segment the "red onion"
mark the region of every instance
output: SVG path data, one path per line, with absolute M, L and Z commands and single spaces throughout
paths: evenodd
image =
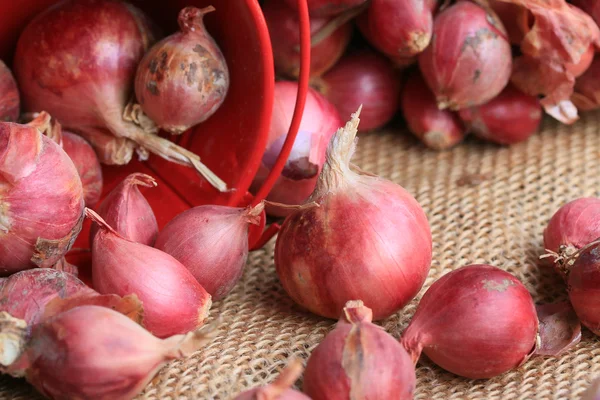
M 86 215 L 101 227 L 94 240 L 92 251 L 92 267 L 93 287 L 101 293 L 123 295 L 136 294 L 142 302 L 145 308 L 143 325 L 156 336 L 163 337 L 191 331 L 202 325 L 207 317 L 211 304 L 211 297 L 182 264 L 171 256 L 161 251 L 148 246 L 130 241 L 122 237 L 92 210 L 86 208 Z
M 94 206 L 99 200 L 102 193 L 103 183 L 102 168 L 94 150 L 88 142 L 80 136 L 67 131 L 62 131 L 62 146 L 64 150 L 69 156 L 77 169 L 82 182 L 85 204 L 89 206 Z
M 364 4 L 369 0 L 307 0 L 310 17 L 335 16 Z M 285 0 L 286 5 L 297 12 L 297 0 Z
M 104 307 L 92 306 L 81 306 L 63 313 L 35 327 L 32 333 L 32 338 L 22 359 L 17 361 L 22 369 L 27 380 L 46 397 L 55 399 L 128 400 L 133 398 L 142 391 L 161 367 L 171 360 L 187 357 L 207 343 L 214 335 L 202 330 L 161 340 L 153 336 L 136 323 L 119 313 Z
M 515 4 L 505 2 L 501 0 L 491 0 L 487 2 L 491 8 L 496 14 L 502 23 L 506 30 L 511 44 L 520 45 L 533 23 L 533 18 L 527 9 Z
M 158 226 L 156 218 L 150 205 L 144 196 L 139 190 L 139 186 L 151 187 L 155 187 L 157 184 L 154 178 L 148 175 L 141 173 L 133 173 L 128 176 L 105 197 L 98 209 L 98 214 L 120 235 L 126 239 L 152 247 L 158 234 Z M 94 238 L 100 228 L 94 225 L 90 232 L 90 243 L 93 244 Z
M 591 64 L 594 58 L 595 51 L 595 47 L 592 45 L 590 45 L 585 52 L 581 55 L 579 60 L 577 62 L 567 63 L 565 64 L 565 68 L 576 78 L 580 76 L 587 71 Z
M 285 290 L 295 302 L 316 314 L 331 318 L 339 317 L 347 301 L 360 298 L 373 309 L 375 319 L 385 318 L 400 309 L 414 297 L 422 286 L 430 268 L 432 249 L 431 235 L 427 217 L 418 203 L 404 188 L 380 177 L 353 172 L 350 167 L 359 121 L 357 111 L 344 128 L 340 128 L 333 137 L 328 148 L 326 160 L 314 191 L 304 207 L 289 215 L 283 223 L 275 246 L 275 265 L 280 280 Z
M 310 398 L 304 394 L 290 388 L 302 372 L 302 363 L 298 360 L 296 360 L 291 363 L 283 370 L 278 378 L 271 384 L 261 387 L 249 390 L 240 394 L 233 399 L 236 400 L 253 400 L 257 399 L 264 400 L 310 400 Z
M 37 266 L 42 267 L 50 267 L 57 263 L 70 248 L 82 228 L 84 202 L 81 181 L 74 164 L 58 144 L 41 133 L 35 120 L 31 126 L 12 123 L 0 123 L 0 174 L 1 196 L 3 200 L 0 215 L 0 228 L 3 234 L 0 238 L 0 276 Z
M 130 98 L 137 66 L 143 55 L 153 41 L 153 33 L 149 22 L 142 12 L 127 3 L 109 0 L 67 0 L 37 15 L 26 27 L 19 39 L 15 56 L 15 74 L 21 90 L 25 110 L 33 112 L 46 111 L 59 120 L 64 127 L 82 135 L 94 145 L 96 141 L 89 139 L 100 128 L 106 129 L 119 138 L 127 138 L 137 143 L 143 156 L 149 151 L 171 161 L 194 167 L 219 189 L 224 190 L 225 185 L 200 162 L 198 156 L 161 137 L 147 131 L 123 118 L 125 107 Z M 126 161 L 115 155 L 111 159 Z M 108 149 L 98 149 L 99 153 Z
M 427 83 L 436 96 L 439 109 L 449 108 L 453 110 L 480 105 L 492 99 L 502 91 L 509 81 L 512 63 L 511 48 L 504 28 L 496 16 L 475 3 L 463 1 L 451 6 L 440 13 L 435 19 L 431 44 L 419 57 L 419 66 Z
M 433 20 L 433 14 L 437 6 L 437 0 L 372 0 L 366 13 L 360 16 L 358 26 L 365 37 L 374 47 L 392 58 L 403 57 L 411 57 L 422 52 L 429 44 L 432 38 Z
M 298 78 L 300 65 L 298 15 L 296 11 L 288 7 L 280 0 L 267 0 L 262 7 L 263 12 L 270 34 L 276 71 L 278 73 L 293 78 Z M 317 44 L 313 44 L 311 49 L 310 76 L 319 76 L 331 68 L 343 54 L 351 39 L 352 27 L 350 23 L 345 23 L 323 39 Z M 312 35 L 316 34 L 330 22 L 329 18 L 311 16 L 310 26 Z
M 542 118 L 542 109 L 537 97 L 528 95 L 509 85 L 503 91 L 500 95 L 480 106 L 460 110 L 459 114 L 461 118 L 474 134 L 482 138 L 496 143 L 508 145 L 524 141 L 537 132 Z
M 596 57 L 590 66 L 583 75 L 582 75 L 575 81 L 574 92 L 571 97 L 571 100 L 578 109 L 585 111 L 600 108 L 600 58 Z
M 573 0 L 569 2 L 581 9 L 592 17 L 597 24 L 600 23 L 600 1 L 596 0 Z
M 466 134 L 463 124 L 455 113 L 448 110 L 440 110 L 437 106 L 435 97 L 422 78 L 419 74 L 412 74 L 407 81 L 402 91 L 401 100 L 402 111 L 410 131 L 428 147 L 437 150 L 445 150 L 453 147 L 462 141 Z
M 342 126 L 342 122 L 336 109 L 329 101 L 315 91 L 309 88 L 302 119 L 296 139 L 287 162 L 280 176 L 267 198 L 270 201 L 290 205 L 297 205 L 303 203 L 313 190 L 325 159 L 325 152 L 330 139 L 337 129 Z M 279 81 L 275 85 L 275 96 L 268 141 L 266 150 L 263 156 L 261 164 L 251 187 L 251 191 L 257 191 L 261 186 L 275 162 L 283 146 L 293 115 L 298 87 L 296 82 Z M 272 215 L 283 216 L 288 213 L 284 210 L 267 205 L 267 212 Z
M 178 20 L 181 31 L 167 37 L 156 44 L 144 55 L 138 67 L 135 82 L 136 96 L 145 114 L 159 127 L 173 134 L 180 134 L 213 115 L 222 104 L 229 88 L 229 74 L 224 57 L 219 48 L 204 26 L 203 18 L 206 13 L 214 11 L 214 7 L 210 6 L 205 8 L 186 7 L 180 11 Z
M 17 121 L 19 117 L 20 107 L 20 100 L 19 91 L 14 76 L 10 70 L 2 60 L 0 60 L 0 121 Z
M 354 112 L 362 103 L 363 107 L 361 114 L 361 130 L 366 131 L 380 128 L 391 120 L 398 108 L 398 93 L 400 89 L 400 81 L 397 73 L 390 62 L 385 58 L 372 51 L 362 51 L 346 55 L 329 71 L 318 81 L 317 85 L 320 92 L 335 105 L 340 115 L 347 116 Z
M 178 215 L 165 226 L 156 239 L 155 248 L 171 255 L 187 268 L 207 292 L 216 300 L 221 298 L 231 291 L 241 276 L 248 257 L 248 230 L 249 224 L 259 224 L 264 207 L 262 202 L 255 207 L 241 208 L 213 205 L 197 206 Z
M 303 390 L 314 400 L 373 399 L 412 399 L 415 386 L 415 370 L 410 358 L 400 343 L 380 327 L 372 323 L 372 310 L 359 301 L 348 301 L 337 325 L 313 351 L 308 360 L 304 376 Z
M 527 289 L 510 273 L 488 265 L 472 265 L 460 268 L 445 275 L 433 284 L 423 296 L 409 325 L 403 334 L 401 341 L 415 362 L 423 351 L 434 363 L 445 369 L 458 375 L 474 379 L 494 377 L 518 366 L 528 359 L 535 349 L 538 324 L 535 306 Z

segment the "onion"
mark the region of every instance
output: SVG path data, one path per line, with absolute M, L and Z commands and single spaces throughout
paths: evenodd
M 0 62 L 0 121 L 17 121 L 19 117 L 20 107 L 20 96 L 16 81 L 11 71 L 1 59 Z
M 600 2 L 597 0 L 573 0 L 569 2 L 581 9 L 592 17 L 596 23 L 600 23 Z
M 440 110 L 437 106 L 435 97 L 422 78 L 419 74 L 412 74 L 407 81 L 402 91 L 401 100 L 402 112 L 407 123 L 409 130 L 428 147 L 437 150 L 445 150 L 453 147 L 462 141 L 466 134 L 463 124 L 455 113 L 448 110 Z
M 426 215 L 415 199 L 402 187 L 379 177 L 354 172 L 349 169 L 359 122 L 358 111 L 346 125 L 334 135 L 327 150 L 327 157 L 314 192 L 307 201 L 307 205 L 288 216 L 283 223 L 277 239 L 274 259 L 277 272 L 284 289 L 296 303 L 316 314 L 331 318 L 339 317 L 347 301 L 359 298 L 372 309 L 375 319 L 382 319 L 400 309 L 414 297 L 422 286 L 430 268 L 432 246 L 430 229 Z
M 293 78 L 298 78 L 300 66 L 298 15 L 296 11 L 288 7 L 280 0 L 267 0 L 262 7 L 263 12 L 270 34 L 276 71 L 279 74 Z M 352 27 L 350 23 L 345 23 L 328 35 L 320 40 L 318 44 L 313 43 L 310 56 L 310 76 L 319 76 L 331 68 L 343 54 L 351 39 Z M 328 18 L 311 16 L 310 25 L 311 34 L 314 35 L 327 26 L 330 21 Z
M 337 325 L 313 351 L 306 366 L 303 389 L 313 400 L 360 399 L 412 399 L 415 386 L 415 370 L 410 358 L 400 343 L 378 326 L 372 323 L 372 311 L 360 301 L 349 301 L 346 305 Z
M 119 138 L 127 138 L 137 143 L 141 156 L 146 157 L 149 151 L 173 162 L 193 166 L 214 185 L 221 190 L 225 190 L 225 184 L 200 162 L 198 156 L 124 119 L 125 107 L 130 98 L 137 66 L 143 55 L 153 41 L 153 34 L 148 21 L 141 11 L 126 3 L 108 0 L 67 0 L 37 15 L 26 27 L 19 39 L 15 56 L 15 74 L 21 90 L 25 110 L 32 112 L 47 111 L 66 128 L 80 134 L 96 145 L 90 136 L 97 133 L 98 128 L 106 129 Z M 127 162 L 127 157 L 113 156 L 108 158 L 114 161 Z M 99 153 L 107 151 L 107 147 L 98 149 Z
M 249 390 L 240 394 L 233 399 L 236 400 L 253 400 L 257 399 L 264 400 L 310 400 L 310 398 L 302 393 L 301 393 L 290 388 L 298 378 L 302 371 L 302 363 L 298 360 L 294 360 L 285 368 L 274 382 L 265 386 Z
M 600 108 L 600 58 L 596 57 L 585 73 L 576 80 L 574 88 L 574 92 L 571 97 L 571 100 L 578 109 L 585 111 Z
M 490 100 L 500 93 L 508 83 L 511 72 L 511 48 L 504 28 L 496 16 L 475 3 L 465 1 L 454 4 L 435 17 L 432 44 L 419 56 L 419 65 L 426 82 L 435 94 L 439 109 L 449 108 L 453 110 L 480 105 Z
M 536 96 L 527 95 L 510 85 L 505 88 L 501 94 L 483 105 L 466 109 L 460 110 L 459 115 L 474 134 L 482 138 L 496 143 L 508 145 L 524 141 L 537 132 L 542 118 L 542 108 Z
M 139 190 L 139 186 L 150 187 L 155 187 L 157 184 L 155 179 L 148 175 L 141 173 L 134 173 L 129 175 L 105 197 L 98 209 L 98 213 L 104 220 L 109 225 L 122 237 L 131 241 L 151 246 L 153 246 L 158 234 L 158 224 L 152 208 L 145 197 Z M 93 226 L 90 232 L 90 244 L 93 244 L 94 238 L 99 230 L 99 226 Z
M 206 120 L 215 113 L 224 101 L 229 87 L 229 74 L 224 57 L 219 48 L 204 26 L 203 18 L 206 13 L 214 11 L 214 7 L 210 6 L 205 8 L 186 7 L 180 11 L 178 20 L 181 31 L 167 37 L 151 47 L 142 59 L 138 67 L 135 82 L 135 93 L 143 111 L 157 126 L 173 134 L 181 134 L 189 128 Z
M 580 76 L 587 71 L 591 64 L 594 58 L 595 50 L 594 46 L 590 45 L 580 57 L 577 62 L 567 63 L 565 65 L 566 69 L 576 78 Z
M 0 237 L 0 274 L 5 275 L 35 267 L 50 267 L 57 263 L 71 247 L 82 226 L 84 205 L 82 184 L 73 162 L 56 142 L 42 134 L 40 130 L 50 129 L 48 115 L 44 112 L 39 119 L 28 125 L 4 122 L 0 123 L 0 180 L 2 204 L 0 208 L 0 229 L 3 233 Z M 42 118 L 45 122 L 40 125 Z
M 47 397 L 55 399 L 128 400 L 133 398 L 142 391 L 161 367 L 171 360 L 187 357 L 210 341 L 212 333 L 202 330 L 161 340 L 153 336 L 136 323 L 119 313 L 104 307 L 92 306 L 81 306 L 63 313 L 35 327 L 24 357 L 18 361 L 25 372 L 26 379 L 38 390 Z
M 325 160 L 325 151 L 331 137 L 342 124 L 338 112 L 330 102 L 314 90 L 309 88 L 302 117 L 297 136 L 286 164 L 281 174 L 267 198 L 270 201 L 290 205 L 302 204 L 313 191 L 323 164 Z M 267 177 L 270 170 L 273 166 L 283 146 L 293 115 L 298 87 L 296 82 L 279 81 L 275 85 L 275 95 L 274 104 L 266 150 L 263 156 L 261 164 L 251 187 L 251 191 L 257 191 Z M 288 211 L 267 205 L 267 212 L 272 215 L 279 216 L 287 215 Z
M 398 108 L 398 93 L 400 89 L 400 81 L 398 75 L 389 61 L 375 52 L 362 50 L 345 56 L 329 71 L 323 77 L 317 81 L 318 90 L 329 100 L 333 103 L 341 116 L 348 116 L 362 104 L 363 108 L 361 114 L 361 130 L 367 131 L 382 127 L 391 120 Z
M 406 58 L 421 53 L 429 44 L 432 38 L 433 20 L 433 13 L 437 7 L 437 0 L 372 0 L 369 6 L 368 11 L 358 18 L 358 26 L 365 37 L 376 49 L 393 58 L 401 57 Z
M 231 291 L 241 276 L 248 257 L 248 230 L 249 224 L 258 224 L 265 205 L 261 203 L 255 207 L 241 208 L 213 205 L 198 206 L 185 211 L 177 216 L 164 227 L 156 239 L 155 248 L 171 255 L 186 267 L 211 296 L 214 300 L 218 300 Z
M 130 241 L 122 237 L 92 210 L 86 208 L 86 215 L 101 226 L 93 242 L 92 253 L 92 267 L 93 287 L 101 293 L 123 295 L 136 294 L 144 305 L 144 327 L 158 337 L 164 337 L 191 331 L 202 325 L 207 317 L 211 304 L 211 297 L 184 266 L 171 256 L 161 251 L 148 246 Z
M 501 21 L 507 32 L 511 44 L 520 45 L 523 40 L 525 35 L 530 29 L 533 23 L 533 19 L 528 10 L 516 4 L 508 3 L 501 0 L 491 0 L 487 3 L 497 15 Z
M 310 17 L 335 16 L 349 10 L 360 6 L 366 3 L 369 0 L 307 0 Z M 297 0 L 285 0 L 286 5 L 296 11 L 297 11 Z

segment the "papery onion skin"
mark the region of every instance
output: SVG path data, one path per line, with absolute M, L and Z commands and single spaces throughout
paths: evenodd
M 300 69 L 299 36 L 298 14 L 281 0 L 267 0 L 262 7 L 263 12 L 270 34 L 276 71 L 277 73 L 290 78 L 298 78 Z M 320 76 L 332 67 L 344 53 L 351 39 L 352 26 L 349 22 L 339 27 L 330 35 L 319 43 L 311 47 L 310 76 Z M 310 27 L 311 35 L 315 34 L 329 22 L 330 18 L 311 16 Z
M 577 7 L 581 9 L 592 17 L 597 24 L 600 22 L 600 1 L 596 0 L 571 0 L 570 3 Z
M 590 45 L 586 51 L 582 54 L 578 62 L 574 63 L 567 63 L 565 66 L 568 71 L 576 78 L 580 76 L 587 71 L 591 64 L 594 58 L 595 50 L 594 45 Z
M 369 0 L 307 0 L 310 17 L 320 17 L 335 16 L 343 12 L 353 8 L 358 7 L 366 3 Z M 297 11 L 297 0 L 284 0 L 287 6 Z
M 507 145 L 518 143 L 526 140 L 538 131 L 543 115 L 542 109 L 537 97 L 528 95 L 509 85 L 497 97 L 482 105 L 458 111 L 461 118 L 473 133 L 483 139 L 500 144 Z
M 509 273 L 493 266 L 480 264 L 462 267 L 443 276 L 431 285 L 422 298 L 410 323 L 402 335 L 401 342 L 416 362 L 421 352 L 425 353 L 429 359 L 444 369 L 461 376 L 473 379 L 491 378 L 517 367 L 530 357 L 535 347 L 538 325 L 536 310 L 531 295 L 519 280 Z
M 100 199 L 103 187 L 103 178 L 101 166 L 94 150 L 88 142 L 80 136 L 67 131 L 62 131 L 62 146 L 64 150 L 69 156 L 77 169 L 83 185 L 84 199 L 86 206 L 92 207 L 96 205 Z
M 330 139 L 335 132 L 343 124 L 340 116 L 334 105 L 314 90 L 309 88 L 302 119 L 296 139 L 287 162 L 281 174 L 266 199 L 270 201 L 290 205 L 302 204 L 313 191 L 319 174 L 325 160 L 326 149 Z M 254 180 L 251 187 L 251 191 L 257 191 L 267 177 L 269 172 L 282 148 L 292 119 L 298 88 L 298 83 L 289 81 L 280 81 L 275 83 L 275 95 L 274 104 L 266 150 Z M 284 216 L 288 213 L 284 210 L 266 205 L 267 214 L 275 216 Z
M 571 97 L 571 100 L 577 108 L 583 111 L 587 111 L 600 108 L 600 57 L 596 57 L 588 69 L 575 81 L 574 92 Z
M 11 71 L 1 59 L 0 61 L 0 121 L 6 121 L 13 122 L 18 120 L 20 111 L 20 96 L 16 81 Z
M 214 10 L 213 6 L 202 9 L 187 7 L 180 11 L 178 19 L 181 31 L 171 35 L 152 46 L 142 59 L 138 67 L 135 82 L 136 97 L 146 115 L 160 127 L 173 134 L 180 134 L 195 125 L 205 121 L 217 111 L 224 101 L 229 88 L 229 72 L 223 54 L 214 40 L 207 31 L 203 22 L 204 14 Z
M 529 30 L 529 26 L 533 24 L 533 19 L 527 9 L 523 8 L 516 4 L 509 3 L 498 0 L 490 0 L 488 4 L 500 19 L 507 32 L 511 44 L 520 45 L 525 35 Z
M 333 68 L 323 75 L 317 85 L 317 89 L 329 100 L 334 104 L 341 116 L 349 116 L 362 104 L 360 131 L 368 131 L 380 128 L 391 120 L 398 108 L 398 93 L 400 89 L 400 82 L 398 73 L 387 59 L 372 51 L 365 50 L 345 55 Z
M 382 178 L 354 173 L 349 168 L 358 122 L 358 114 L 354 113 L 351 121 L 334 135 L 328 149 L 328 155 L 315 190 L 306 204 L 317 203 L 294 212 L 285 219 L 278 235 L 275 250 L 275 265 L 280 280 L 288 295 L 298 304 L 316 314 L 330 318 L 338 318 L 348 300 L 360 298 L 373 309 L 374 319 L 382 319 L 399 310 L 415 296 L 423 284 L 430 268 L 432 246 L 430 229 L 427 218 L 417 201 L 404 188 Z
M 343 400 L 352 398 L 363 399 L 393 399 L 405 400 L 412 399 L 415 388 L 415 370 L 410 358 L 400 343 L 380 327 L 371 322 L 372 317 L 371 310 L 359 301 L 347 302 L 344 312 L 336 326 L 312 352 L 308 360 L 304 376 L 303 390 L 314 400 Z
M 401 96 L 401 108 L 405 120 L 411 133 L 421 140 L 426 146 L 435 150 L 445 150 L 453 147 L 462 142 L 466 135 L 466 132 L 462 122 L 456 113 L 446 109 L 440 110 L 437 106 L 435 97 L 422 78 L 419 74 L 412 74 L 404 85 Z
M 84 205 L 82 184 L 73 162 L 59 145 L 41 133 L 36 127 L 6 122 L 0 124 L 0 172 L 1 176 L 0 205 L 0 219 L 2 227 L 0 231 L 0 276 L 39 266 L 50 267 L 57 263 L 71 247 L 82 226 Z
M 429 47 L 419 55 L 419 66 L 427 84 L 435 94 L 439 109 L 449 108 L 453 110 L 480 105 L 492 99 L 502 91 L 510 79 L 512 63 L 511 48 L 507 38 L 507 33 L 497 17 L 480 6 L 471 2 L 463 1 L 455 4 L 439 13 L 434 20 L 433 38 Z
M 309 396 L 290 388 L 302 372 L 302 363 L 297 359 L 289 363 L 273 383 L 257 388 L 251 389 L 240 394 L 235 397 L 234 400 L 254 400 L 258 399 L 263 400 L 310 400 Z
M 592 331 L 595 335 L 600 335 L 600 292 L 598 289 L 600 286 L 600 247 L 597 243 L 584 249 L 578 254 L 577 258 L 568 270 L 568 276 L 567 280 L 569 299 L 574 309 L 582 324 Z

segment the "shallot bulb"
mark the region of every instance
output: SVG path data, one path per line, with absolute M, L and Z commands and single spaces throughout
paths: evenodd
M 267 200 L 288 205 L 295 205 L 302 204 L 313 191 L 324 162 L 326 149 L 331 137 L 342 123 L 338 112 L 330 102 L 314 90 L 309 88 L 304 111 L 297 136 L 286 164 L 280 176 L 268 196 Z M 268 175 L 282 149 L 293 116 L 298 86 L 297 82 L 281 81 L 275 83 L 275 95 L 274 104 L 266 150 L 263 156 L 261 164 L 251 187 L 253 191 L 258 190 Z M 288 213 L 281 208 L 267 206 L 267 213 L 276 216 L 284 216 Z
M 19 90 L 13 74 L 3 61 L 0 59 L 0 121 L 18 121 L 20 110 L 20 99 Z
M 314 191 L 307 201 L 307 206 L 299 209 L 288 216 L 283 223 L 275 246 L 275 267 L 284 289 L 296 303 L 318 315 L 331 318 L 339 317 L 347 301 L 360 298 L 372 309 L 375 319 L 385 318 L 400 309 L 416 295 L 422 286 L 429 271 L 432 253 L 432 240 L 427 217 L 417 201 L 402 187 L 379 177 L 355 172 L 351 168 L 350 161 L 355 148 L 355 142 L 359 121 L 359 109 L 348 123 L 333 136 L 327 150 L 326 160 Z
M 509 273 L 498 268 L 487 265 L 470 265 L 448 273 L 431 285 L 422 298 L 410 323 L 402 335 L 401 341 L 416 363 L 422 351 L 437 365 L 455 374 L 474 379 L 495 377 L 518 366 L 528 359 L 535 349 L 538 330 L 538 320 L 534 303 L 528 291 L 519 280 Z
M 436 16 L 433 29 L 433 38 L 429 47 L 419 55 L 419 66 L 428 85 L 434 93 L 440 109 L 449 108 L 454 110 L 483 104 L 495 97 L 504 89 L 510 79 L 512 63 L 511 48 L 507 38 L 507 33 L 495 14 L 474 3 L 467 1 L 461 1 L 449 7 Z
M 38 390 L 50 399 L 128 400 L 133 398 L 142 391 L 161 367 L 170 361 L 187 357 L 210 341 L 214 333 L 200 330 L 183 335 L 177 335 L 161 340 L 153 336 L 138 324 L 119 313 L 104 307 L 92 306 L 81 306 L 60 314 L 34 327 L 31 340 L 22 358 L 16 362 L 24 369 L 26 379 Z
M 360 301 L 348 301 L 337 325 L 313 351 L 308 360 L 304 376 L 303 391 L 315 400 L 376 399 L 392 399 L 405 400 L 412 399 L 416 381 L 415 370 L 410 357 L 400 343 L 380 327 L 372 323 L 372 311 Z
M 311 398 L 302 393 L 290 388 L 298 378 L 302 371 L 302 365 L 299 360 L 295 360 L 287 366 L 273 383 L 265 386 L 249 390 L 240 394 L 233 399 L 236 400 L 311 400 Z
M 91 146 L 89 142 L 84 139 L 80 136 L 67 131 L 62 131 L 62 146 L 64 150 L 69 156 L 77 169 L 83 185 L 84 199 L 86 205 L 91 207 L 96 205 L 100 199 L 102 193 L 103 183 L 103 178 L 101 166 L 94 150 Z
M 157 336 L 162 338 L 176 334 L 185 333 L 195 329 L 203 324 L 208 315 L 211 304 L 211 297 L 182 264 L 171 256 L 157 249 L 125 239 L 120 235 L 92 210 L 86 208 L 86 215 L 101 227 L 93 241 L 92 254 L 92 267 L 93 287 L 101 293 L 123 295 L 136 294 L 144 305 L 144 327 Z
M 528 95 L 518 90 L 513 85 L 508 85 L 501 94 L 488 102 L 479 106 L 464 109 L 459 112 L 460 117 L 474 134 L 486 140 L 500 144 L 508 145 L 524 141 L 537 132 L 543 115 L 541 106 L 537 97 Z
M 596 57 L 586 72 L 575 81 L 574 92 L 571 97 L 571 100 L 577 108 L 584 111 L 588 110 L 592 110 L 600 108 L 600 57 Z
M 289 8 L 282 0 L 267 0 L 262 7 L 263 12 L 270 34 L 276 72 L 291 78 L 299 78 L 300 60 L 299 45 L 300 41 L 298 15 L 296 10 Z M 320 76 L 334 65 L 343 54 L 351 39 L 352 27 L 351 23 L 346 23 L 335 29 L 332 33 L 321 39 L 318 44 L 313 44 L 311 48 L 310 76 Z M 315 35 L 329 24 L 330 19 L 325 17 L 311 17 L 310 24 L 311 35 Z
M 3 204 L 0 208 L 0 276 L 35 267 L 50 267 L 57 263 L 71 247 L 82 227 L 84 203 L 82 184 L 76 168 L 70 158 L 60 146 L 42 133 L 39 129 L 47 129 L 33 122 L 31 126 L 5 122 L 0 123 L 0 195 Z
M 369 0 L 307 0 L 310 17 L 336 16 L 344 12 L 360 6 L 366 3 Z M 285 2 L 291 9 L 297 10 L 297 0 L 285 0 Z
M 329 71 L 319 79 L 316 84 L 320 92 L 335 105 L 340 115 L 346 116 L 352 114 L 362 103 L 361 122 L 361 130 L 368 131 L 382 127 L 391 120 L 398 108 L 398 93 L 400 89 L 400 83 L 399 76 L 390 61 L 374 52 L 362 50 L 345 56 Z
M 533 22 L 533 18 L 527 9 L 520 6 L 520 5 L 509 2 L 505 2 L 501 0 L 490 0 L 488 3 L 491 8 L 496 14 L 502 23 L 506 30 L 511 44 L 520 45 Z
M 224 102 L 229 86 L 229 72 L 223 54 L 204 26 L 203 18 L 206 13 L 214 11 L 214 7 L 210 6 L 205 8 L 186 7 L 180 11 L 178 19 L 180 31 L 156 43 L 143 57 L 138 67 L 135 82 L 135 91 L 137 99 L 144 113 L 159 127 L 173 134 L 181 134 L 189 128 L 206 120 L 214 114 Z
M 466 131 L 457 114 L 447 109 L 440 110 L 437 106 L 435 97 L 422 78 L 419 74 L 412 74 L 404 85 L 401 96 L 401 108 L 405 120 L 411 133 L 421 140 L 428 147 L 437 150 L 445 150 L 453 147 L 460 143 L 466 135 Z
M 238 208 L 225 206 L 211 205 L 198 206 L 185 211 L 177 216 L 164 227 L 156 239 L 155 248 L 171 255 L 187 268 L 207 292 L 216 300 L 221 298 L 231 291 L 241 276 L 248 257 L 248 230 L 249 224 L 259 224 L 264 207 L 264 202 L 254 207 Z
M 600 23 L 600 1 L 596 0 L 572 0 L 570 3 L 577 7 L 581 9 L 592 17 L 597 24 Z
M 20 87 L 25 110 L 31 112 L 46 111 L 59 120 L 64 127 L 81 135 L 96 145 L 91 136 L 97 135 L 100 127 L 118 138 L 131 140 L 137 144 L 140 156 L 144 158 L 151 152 L 173 162 L 195 167 L 217 189 L 226 190 L 226 185 L 200 162 L 198 156 L 159 136 L 133 123 L 129 115 L 124 115 L 126 106 L 130 99 L 137 67 L 144 54 L 154 41 L 151 25 L 146 16 L 138 9 L 127 3 L 113 0 L 67 0 L 45 10 L 30 21 L 18 40 L 14 63 L 15 74 Z M 128 158 L 115 155 L 108 158 L 114 161 L 128 162 Z M 112 146 L 118 150 L 124 150 L 118 146 Z M 108 150 L 102 147 L 98 152 Z
M 150 246 L 153 246 L 158 234 L 158 224 L 152 208 L 144 196 L 139 189 L 140 186 L 149 187 L 155 187 L 157 184 L 155 179 L 148 175 L 141 173 L 133 173 L 128 176 L 106 196 L 100 205 L 97 212 L 104 220 L 109 225 L 124 238 L 132 241 Z M 93 244 L 94 238 L 100 228 L 97 226 L 93 226 L 90 232 L 90 244 Z

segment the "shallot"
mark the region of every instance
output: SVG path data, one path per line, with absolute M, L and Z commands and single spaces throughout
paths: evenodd
M 20 99 L 19 90 L 13 74 L 3 61 L 0 59 L 0 121 L 6 121 L 13 122 L 18 120 L 20 111 Z
M 405 400 L 412 399 L 416 381 L 415 370 L 408 354 L 399 342 L 380 327 L 372 323 L 372 311 L 360 301 L 347 301 L 337 325 L 313 351 L 308 360 L 304 376 L 303 390 L 314 400 L 377 399 L 392 399 Z
M 264 208 L 264 202 L 254 207 L 240 208 L 215 205 L 205 205 L 192 208 L 178 215 L 162 229 L 156 240 L 154 247 L 171 255 L 187 268 L 207 292 L 217 301 L 231 291 L 241 276 L 248 257 L 248 230 L 249 224 L 259 224 L 261 214 Z
M 98 224 L 101 228 L 97 233 L 93 242 L 92 253 L 92 269 L 93 287 L 101 293 L 123 295 L 136 294 L 144 306 L 144 326 L 155 335 L 162 338 L 176 334 L 185 333 L 195 329 L 203 324 L 208 315 L 211 304 L 211 297 L 182 264 L 170 255 L 148 246 L 125 239 L 111 227 L 94 211 L 86 208 L 86 216 Z
M 360 6 L 366 3 L 369 0 L 307 0 L 310 17 L 336 16 L 344 12 Z M 285 0 L 286 4 L 292 9 L 297 10 L 297 0 Z
M 342 121 L 337 110 L 328 100 L 314 90 L 309 88 L 305 104 L 304 111 L 297 136 L 283 171 L 268 196 L 267 200 L 288 205 L 297 205 L 303 203 L 313 191 L 325 159 L 325 152 L 330 139 L 337 129 L 342 125 Z M 250 190 L 255 191 L 259 189 L 275 163 L 283 145 L 292 120 L 299 83 L 287 81 L 281 81 L 275 83 L 275 96 L 267 147 Z M 272 215 L 279 216 L 288 215 L 286 210 L 267 205 L 267 212 Z
M 233 399 L 236 400 L 310 400 L 311 398 L 302 393 L 290 388 L 298 378 L 302 371 L 302 363 L 298 360 L 294 360 L 285 368 L 274 382 L 265 386 L 249 390 L 240 394 Z
M 339 317 L 347 301 L 360 298 L 372 309 L 375 319 L 385 318 L 400 309 L 414 297 L 422 286 L 429 271 L 432 253 L 432 240 L 427 217 L 418 202 L 402 187 L 379 177 L 352 171 L 350 161 L 355 149 L 355 142 L 359 121 L 360 108 L 345 126 L 337 131 L 329 144 L 325 163 L 317 181 L 316 188 L 303 207 L 289 215 L 282 224 L 275 247 L 275 267 L 284 289 L 296 303 L 316 314 L 331 318 Z
M 64 150 L 69 156 L 77 169 L 82 182 L 84 195 L 84 201 L 87 206 L 95 206 L 100 199 L 102 193 L 103 183 L 103 178 L 101 166 L 94 150 L 88 142 L 80 136 L 67 131 L 62 131 L 62 146 Z
M 507 34 L 502 24 L 493 12 L 469 1 L 461 1 L 447 8 L 436 16 L 433 28 L 433 38 L 429 47 L 419 55 L 419 65 L 425 80 L 434 93 L 440 109 L 449 108 L 453 110 L 480 105 L 492 99 L 502 91 L 510 79 L 512 63 L 511 48 L 507 38 Z
M 585 111 L 600 108 L 600 58 L 596 57 L 586 72 L 575 81 L 574 92 L 571 97 L 571 100 L 578 109 Z

